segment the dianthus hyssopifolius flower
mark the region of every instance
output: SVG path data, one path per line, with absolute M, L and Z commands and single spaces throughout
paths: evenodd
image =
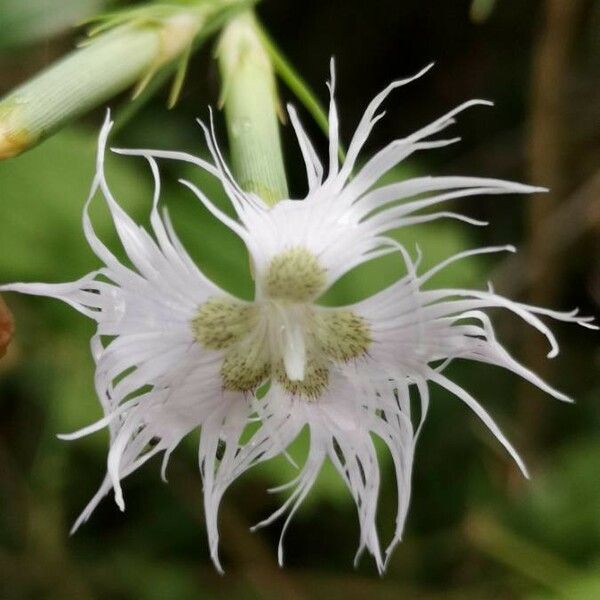
M 64 438 L 72 439 L 108 427 L 111 436 L 106 478 L 73 527 L 77 529 L 112 488 L 119 508 L 124 509 L 121 481 L 157 453 L 163 452 L 163 479 L 170 454 L 186 434 L 200 427 L 199 458 L 211 555 L 219 570 L 217 510 L 225 489 L 251 466 L 282 453 L 306 426 L 311 438 L 308 454 L 295 479 L 278 489 L 293 489 L 285 504 L 261 526 L 288 512 L 283 531 L 314 482 L 325 459 L 333 463 L 356 502 L 360 525 L 359 554 L 367 548 L 381 571 L 401 535 L 409 502 L 414 446 L 429 407 L 429 382 L 438 384 L 466 403 L 495 435 L 526 474 L 522 460 L 481 405 L 468 392 L 443 374 L 447 362 L 461 357 L 507 368 L 560 400 L 569 400 L 510 357 L 497 340 L 484 308 L 504 307 L 538 329 L 551 343 L 550 357 L 558 352 L 554 337 L 539 315 L 591 327 L 589 319 L 512 302 L 489 290 L 423 289 L 423 284 L 449 263 L 474 254 L 509 249 L 494 247 L 462 252 L 423 274 L 404 248 L 386 235 L 390 230 L 445 217 L 478 223 L 454 212 L 420 212 L 453 199 L 477 194 L 530 193 L 540 188 L 494 179 L 467 177 L 418 177 L 379 187 L 373 187 L 386 172 L 416 151 L 449 145 L 456 139 L 430 139 L 453 123 L 455 114 L 481 101 L 468 102 L 407 137 L 393 141 L 357 168 L 358 155 L 380 115 L 376 113 L 389 92 L 415 78 L 392 83 L 370 103 L 356 130 L 342 165 L 338 159 L 338 122 L 332 74 L 329 116 L 329 165 L 326 173 L 292 106 L 288 109 L 306 165 L 309 191 L 302 200 L 285 199 L 271 207 L 238 186 L 220 154 L 213 131 L 203 126 L 213 163 L 179 152 L 152 150 L 120 150 L 116 152 L 146 157 L 154 178 L 155 188 L 151 214 L 151 234 L 139 226 L 123 211 L 109 190 L 103 169 L 105 146 L 112 124 L 108 116 L 99 138 L 96 173 L 83 218 L 84 236 L 104 266 L 75 282 L 60 284 L 10 284 L 0 289 L 59 298 L 99 324 L 90 344 L 96 365 L 95 387 L 105 414 L 100 421 Z M 217 287 L 198 269 L 178 239 L 166 212 L 159 212 L 160 182 L 158 161 L 172 158 L 195 164 L 219 178 L 238 216 L 234 219 L 223 213 L 194 184 L 182 181 L 213 214 L 240 236 L 248 249 L 255 281 L 255 300 L 246 302 Z M 318 300 L 336 280 L 359 265 L 394 252 L 406 266 L 406 275 L 386 289 L 350 306 L 325 307 Z M 397 480 L 398 500 L 396 527 L 383 554 L 375 525 L 380 476 L 373 436 L 380 438 L 391 452 Z M 122 264 L 94 233 L 87 207 L 98 190 L 104 196 L 130 265 Z M 418 419 L 411 412 L 410 395 L 412 390 L 421 399 Z M 255 422 L 255 432 L 244 442 L 242 436 L 249 422 Z M 267 382 L 271 383 L 263 397 L 255 392 Z

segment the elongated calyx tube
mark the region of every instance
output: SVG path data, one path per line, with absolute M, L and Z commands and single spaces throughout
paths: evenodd
M 88 44 L 74 51 L 13 91 L 0 101 L 0 159 L 13 157 L 30 148 L 70 121 L 138 82 L 145 82 L 162 67 L 186 54 L 191 47 L 197 35 L 224 11 L 243 3 L 242 0 L 216 0 L 180 7 L 174 6 L 158 15 L 151 12 L 146 16 L 139 12 L 136 19 L 91 39 Z
M 287 187 L 278 123 L 279 105 L 275 77 L 270 57 L 262 43 L 252 11 L 248 10 L 240 13 L 233 18 L 222 31 L 217 53 L 222 80 L 222 90 L 221 99 L 224 106 L 231 152 L 232 167 L 237 180 L 244 190 L 255 193 L 270 206 L 289 195 Z

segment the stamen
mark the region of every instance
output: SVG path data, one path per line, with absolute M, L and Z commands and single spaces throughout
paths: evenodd
M 282 361 L 279 362 L 273 371 L 273 375 L 278 382 L 292 395 L 301 396 L 309 400 L 314 400 L 318 399 L 327 387 L 329 379 L 329 370 L 324 362 L 317 359 L 313 354 L 309 354 L 306 361 L 304 377 L 302 380 L 290 380 L 287 375 Z
M 274 257 L 268 267 L 265 279 L 265 286 L 267 295 L 272 298 L 286 300 L 292 302 L 306 302 L 312 299 L 324 289 L 326 282 L 325 271 L 316 258 L 311 252 L 301 247 L 296 247 L 284 251 Z
M 192 322 L 192 328 L 195 339 L 207 348 L 217 350 L 227 349 L 250 333 L 256 324 L 256 307 L 251 305 L 242 303 L 230 298 L 213 298 L 201 305 L 197 315 Z
M 315 337 L 322 352 L 333 360 L 345 362 L 365 354 L 372 341 L 371 333 L 368 324 L 364 318 L 350 311 L 340 310 L 329 312 L 322 312 L 317 314 L 316 318 Z
M 253 346 L 246 344 L 241 344 L 230 349 L 225 356 L 221 369 L 221 373 L 223 388 L 229 390 L 246 392 L 253 391 L 261 385 L 269 376 L 271 369 L 271 365 L 269 361 L 263 354 L 260 346 Z
M 272 376 L 290 393 L 312 400 L 319 398 L 328 386 L 330 364 L 350 361 L 365 354 L 373 339 L 368 322 L 361 316 L 349 310 L 320 309 L 311 302 L 324 286 L 325 274 L 314 255 L 304 248 L 296 247 L 285 251 L 275 256 L 268 267 L 264 285 L 267 296 L 262 303 L 247 304 L 230 297 L 211 298 L 201 305 L 191 324 L 195 340 L 209 350 L 226 350 L 220 370 L 223 388 L 232 391 L 252 392 Z

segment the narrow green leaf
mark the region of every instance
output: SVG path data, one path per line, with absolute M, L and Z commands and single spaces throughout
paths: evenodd
M 190 46 L 184 54 L 179 62 L 174 80 L 170 92 L 168 102 L 168 108 L 170 109 L 174 107 L 177 102 L 181 92 L 187 71 L 192 50 Z

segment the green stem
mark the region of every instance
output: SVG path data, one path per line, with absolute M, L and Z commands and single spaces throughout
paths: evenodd
M 263 26 L 259 22 L 258 29 L 261 40 L 271 59 L 275 70 L 282 80 L 288 87 L 298 98 L 314 119 L 317 124 L 327 137 L 329 133 L 328 116 L 327 112 L 311 88 L 281 51 L 275 42 L 270 36 Z M 343 162 L 345 158 L 345 149 L 340 144 L 339 153 L 340 162 Z
M 264 28 L 259 24 L 259 33 L 263 44 L 270 56 L 277 72 L 290 89 L 300 100 L 305 107 L 313 117 L 315 121 L 326 135 L 328 134 L 328 118 L 327 113 L 316 96 L 280 50 Z
M 271 205 L 288 196 L 288 192 L 281 146 L 278 120 L 279 108 L 274 72 L 269 55 L 261 41 L 253 11 L 245 11 L 232 19 L 223 30 L 217 52 L 222 79 L 222 102 L 224 106 L 231 151 L 232 169 L 242 188 L 258 195 L 267 203 Z

